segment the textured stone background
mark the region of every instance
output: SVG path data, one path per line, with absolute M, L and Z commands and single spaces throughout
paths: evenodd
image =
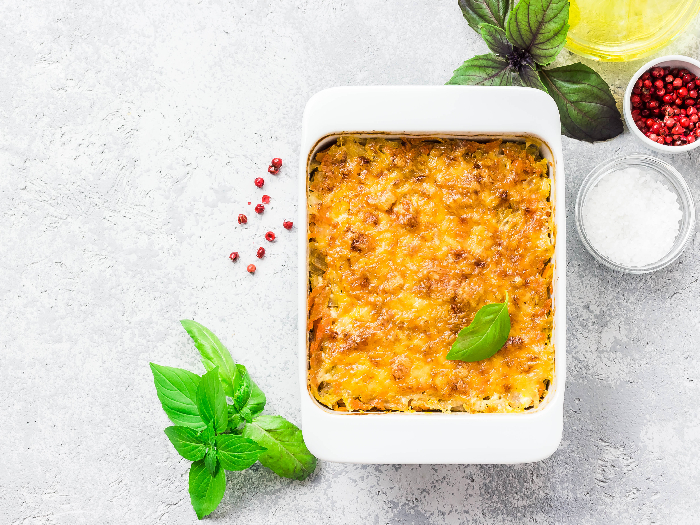
M 341 85 L 443 84 L 462 61 L 487 49 L 461 17 L 455 1 L 359 1 L 325 0 L 301 2 L 182 0 L 76 2 L 31 0 L 0 7 L 0 298 L 0 412 L 2 419 L 0 482 L 0 524 L 59 524 L 190 523 L 196 520 L 187 495 L 187 462 L 178 458 L 161 430 L 169 424 L 156 399 L 148 361 L 200 370 L 196 352 L 177 320 L 192 317 L 216 331 L 268 395 L 268 411 L 299 421 L 296 367 L 296 231 L 281 230 L 282 219 L 295 216 L 297 160 L 302 112 L 308 97 L 325 87 Z M 283 481 L 262 467 L 229 475 L 227 495 L 211 519 L 219 523 L 447 524 L 468 523 L 697 523 L 700 507 L 699 338 L 700 232 L 677 263 L 665 271 L 643 277 L 618 275 L 596 264 L 583 248 L 573 226 L 573 202 L 583 176 L 604 157 L 646 150 L 627 133 L 607 143 L 590 145 L 563 138 L 567 173 L 568 279 L 568 376 L 563 443 L 552 457 L 540 463 L 516 466 L 369 466 L 322 463 L 308 482 Z M 266 176 L 271 205 L 261 218 L 250 211 L 262 193 L 251 184 L 275 155 L 286 161 L 279 177 Z M 666 158 L 682 172 L 700 202 L 700 151 Z M 637 63 L 596 65 L 619 99 Z M 661 54 L 680 53 L 700 58 L 699 19 Z M 244 271 L 267 228 L 279 235 L 253 278 Z M 241 229 L 234 217 L 248 210 L 249 225 Z M 226 255 L 236 248 L 244 260 L 232 265 Z M 560 63 L 576 60 L 565 50 Z

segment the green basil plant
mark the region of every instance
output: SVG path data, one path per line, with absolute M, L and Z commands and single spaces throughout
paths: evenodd
M 157 395 L 167 416 L 174 425 L 166 428 L 165 433 L 175 449 L 182 457 L 193 462 L 189 474 L 189 491 L 192 505 L 199 519 L 213 512 L 222 500 L 226 487 L 226 471 L 243 471 L 258 461 L 280 476 L 297 480 L 304 480 L 315 470 L 317 459 L 306 449 L 300 429 L 282 417 L 261 414 L 267 401 L 264 393 L 250 378 L 245 366 L 234 362 L 228 350 L 212 332 L 200 324 L 189 320 L 182 320 L 182 325 L 194 341 L 207 373 L 201 376 L 186 370 L 151 364 Z

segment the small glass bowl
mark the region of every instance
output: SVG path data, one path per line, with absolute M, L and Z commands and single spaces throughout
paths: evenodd
M 693 199 L 688 187 L 681 175 L 674 167 L 666 162 L 651 156 L 639 154 L 632 154 L 607 161 L 596 166 L 584 180 L 578 193 L 575 211 L 575 219 L 577 230 L 584 245 L 594 258 L 604 265 L 614 270 L 632 274 L 642 274 L 652 272 L 666 267 L 678 259 L 682 253 L 695 228 L 695 211 Z M 682 213 L 680 228 L 672 248 L 664 257 L 653 263 L 642 266 L 627 266 L 619 264 L 596 250 L 586 233 L 583 217 L 583 212 L 585 201 L 591 190 L 603 178 L 612 172 L 624 169 L 629 167 L 637 167 L 651 173 L 654 178 L 676 194 Z

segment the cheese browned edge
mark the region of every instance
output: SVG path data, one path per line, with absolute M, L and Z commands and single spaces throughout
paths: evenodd
M 309 360 L 308 383 L 314 398 L 331 409 L 345 411 L 401 411 L 520 412 L 537 407 L 544 397 L 554 373 L 551 294 L 554 244 L 553 211 L 548 165 L 534 144 L 494 141 L 486 143 L 452 139 L 410 139 L 360 138 L 345 134 L 336 144 L 317 154 L 311 164 L 308 197 L 309 229 Z M 491 358 L 477 362 L 447 361 L 445 357 L 459 330 L 470 323 L 478 309 L 487 303 L 502 302 L 507 291 L 510 297 L 511 332 L 506 345 Z

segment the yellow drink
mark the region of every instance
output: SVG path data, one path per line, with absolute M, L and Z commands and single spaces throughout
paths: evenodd
M 700 0 L 570 0 L 570 28 L 567 38 L 567 48 L 574 52 L 587 57 L 607 61 L 619 61 L 630 60 L 646 56 L 665 45 L 680 33 L 700 10 Z

